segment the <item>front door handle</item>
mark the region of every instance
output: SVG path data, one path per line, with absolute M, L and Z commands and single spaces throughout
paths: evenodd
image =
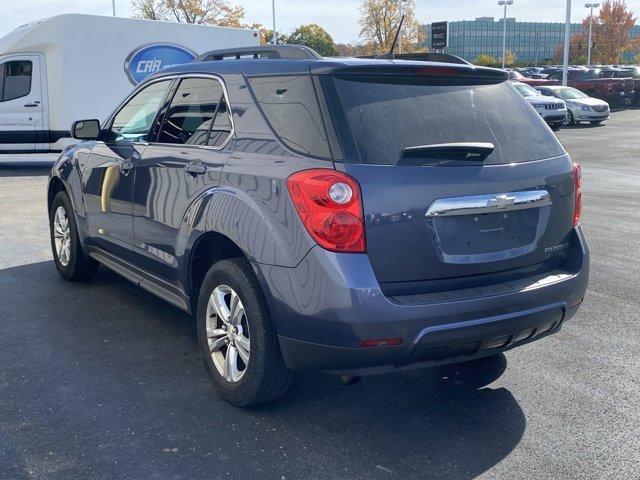
M 201 175 L 205 173 L 207 169 L 205 165 L 199 164 L 190 164 L 185 167 L 185 171 L 190 174 L 195 176 L 196 175 Z
M 130 172 L 134 167 L 134 163 L 129 160 L 124 160 L 126 161 L 121 162 L 119 166 L 120 171 L 125 175 L 128 175 Z
M 24 107 L 32 108 L 37 107 L 40 105 L 37 103 L 28 103 L 30 104 L 25 104 Z

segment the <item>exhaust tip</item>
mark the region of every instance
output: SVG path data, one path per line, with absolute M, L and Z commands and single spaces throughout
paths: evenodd
M 362 377 L 358 376 L 354 376 L 342 375 L 340 377 L 343 383 L 350 386 L 355 385 L 361 381 Z

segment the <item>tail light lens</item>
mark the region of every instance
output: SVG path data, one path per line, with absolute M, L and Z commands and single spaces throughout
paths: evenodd
M 364 253 L 366 249 L 362 198 L 359 184 L 351 177 L 343 173 L 328 169 L 312 169 L 293 174 L 287 180 L 287 187 L 294 206 L 305 228 L 315 241 L 322 247 L 328 250 L 339 252 Z
M 583 206 L 583 198 L 581 189 L 582 185 L 582 174 L 580 165 L 577 163 L 573 163 L 573 174 L 575 194 L 575 202 L 573 220 L 573 226 L 576 227 L 580 222 L 581 215 Z

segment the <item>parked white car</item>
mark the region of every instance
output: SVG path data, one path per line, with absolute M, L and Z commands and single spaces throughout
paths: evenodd
M 577 89 L 565 86 L 546 86 L 537 88 L 542 94 L 546 96 L 564 100 L 567 105 L 568 111 L 566 124 L 570 125 L 581 122 L 589 122 L 594 125 L 599 124 L 603 121 L 608 119 L 610 114 L 610 109 L 609 105 L 606 101 L 592 97 Z
M 552 98 L 543 95 L 536 89 L 526 84 L 515 81 L 509 81 L 517 90 L 549 125 L 553 129 L 558 129 L 567 122 L 567 106 L 564 100 L 557 98 Z

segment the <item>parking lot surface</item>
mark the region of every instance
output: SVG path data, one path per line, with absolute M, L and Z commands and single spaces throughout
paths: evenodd
M 606 126 L 565 128 L 557 134 L 571 155 L 583 166 L 585 204 L 583 224 L 592 252 L 592 278 L 582 310 L 560 333 L 482 363 L 366 378 L 355 386 L 344 386 L 337 378 L 322 374 L 299 374 L 290 393 L 278 402 L 244 410 L 233 407 L 218 398 L 209 383 L 197 346 L 195 322 L 188 316 L 103 268 L 90 284 L 69 284 L 59 278 L 51 260 L 45 204 L 46 170 L 0 169 L 0 479 L 359 479 L 584 478 L 640 478 L 640 270 L 640 147 L 638 143 L 639 109 L 615 112 Z

